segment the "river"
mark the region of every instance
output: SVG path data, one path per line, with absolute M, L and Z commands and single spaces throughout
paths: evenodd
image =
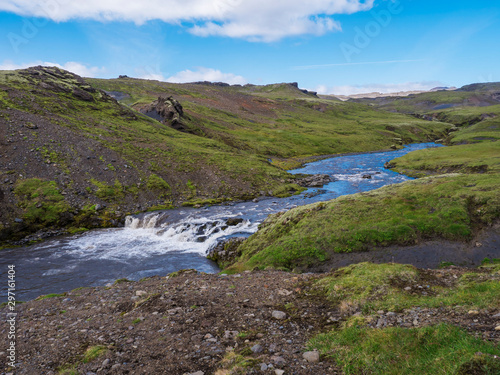
M 205 257 L 209 249 L 221 239 L 233 236 L 247 236 L 255 232 L 259 225 L 269 214 L 314 202 L 330 200 L 340 196 L 376 189 L 386 185 L 402 182 L 411 178 L 383 168 L 384 163 L 415 150 L 441 146 L 433 143 L 406 145 L 403 150 L 341 156 L 310 163 L 290 173 L 327 174 L 334 180 L 320 189 L 309 189 L 301 194 L 287 198 L 264 198 L 254 202 L 244 202 L 200 208 L 184 208 L 143 214 L 127 218 L 125 228 L 93 230 L 82 234 L 60 237 L 27 247 L 0 250 L 0 266 L 2 299 L 6 296 L 8 265 L 16 265 L 17 300 L 29 300 L 43 294 L 64 292 L 79 287 L 104 285 L 120 278 L 135 280 L 155 275 L 165 275 L 181 269 L 192 268 L 208 273 L 219 272 L 217 265 Z M 231 227 L 226 224 L 227 218 L 242 218 L 242 222 Z M 371 179 L 362 178 L 367 174 L 372 175 Z

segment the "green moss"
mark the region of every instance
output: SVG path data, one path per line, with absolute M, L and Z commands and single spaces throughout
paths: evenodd
M 52 298 L 60 297 L 64 297 L 66 295 L 65 293 L 61 294 L 57 294 L 53 293 L 52 294 L 42 295 L 35 299 L 38 300 L 42 300 Z
M 155 174 L 151 174 L 148 179 L 146 184 L 147 188 L 151 190 L 164 191 L 170 191 L 171 189 L 169 184 L 162 178 Z
M 500 361 L 493 356 L 498 354 L 497 345 L 485 342 L 468 334 L 464 329 L 443 324 L 436 326 L 414 329 L 393 328 L 381 329 L 362 328 L 355 325 L 341 330 L 319 335 L 310 340 L 309 349 L 318 349 L 322 355 L 335 361 L 346 375 L 369 374 L 391 375 L 416 374 L 479 374 L 492 375 L 500 373 Z
M 299 194 L 307 189 L 296 184 L 287 184 L 279 187 L 273 190 L 272 195 L 276 197 L 282 198 L 287 197 L 294 195 Z
M 324 288 L 329 300 L 347 310 L 360 310 L 367 314 L 378 310 L 399 311 L 416 306 L 432 308 L 462 306 L 471 309 L 495 308 L 500 302 L 500 285 L 498 277 L 493 274 L 486 276 L 476 272 L 464 274 L 454 286 L 444 287 L 436 278 L 435 282 L 414 267 L 408 265 L 360 263 L 339 269 L 331 276 L 322 278 L 317 284 L 320 288 Z M 403 289 L 408 286 L 413 287 L 422 284 L 430 285 L 426 290 L 427 295 L 413 294 Z
M 32 179 L 21 180 L 17 183 L 14 192 L 18 199 L 18 206 L 23 209 L 23 218 L 28 224 L 32 224 L 44 226 L 58 223 L 61 215 L 69 210 L 69 206 L 60 191 L 55 181 L 48 181 L 37 178 L 30 178 Z
M 107 352 L 107 348 L 106 347 L 101 345 L 96 345 L 98 346 L 93 346 L 88 348 L 85 352 L 83 356 L 82 361 L 83 363 L 87 363 L 101 356 Z
M 124 189 L 122 183 L 117 179 L 115 180 L 114 185 L 108 185 L 95 179 L 91 179 L 90 181 L 97 189 L 94 194 L 98 197 L 106 201 L 112 201 L 120 199 L 124 197 Z

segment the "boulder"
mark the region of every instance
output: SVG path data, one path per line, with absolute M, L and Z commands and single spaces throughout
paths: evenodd
M 316 174 L 314 175 L 310 175 L 306 176 L 299 181 L 298 182 L 299 185 L 303 187 L 321 187 L 328 183 L 333 181 L 333 180 L 329 175 L 325 174 Z

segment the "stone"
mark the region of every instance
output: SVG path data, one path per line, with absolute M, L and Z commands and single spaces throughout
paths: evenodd
M 224 336 L 225 339 L 232 339 L 236 338 L 239 333 L 238 331 L 225 331 Z
M 286 372 L 285 371 L 280 369 L 276 369 L 275 372 L 276 375 L 282 375 Z
M 285 312 L 279 311 L 278 312 L 277 310 L 272 312 L 272 316 L 274 319 L 281 320 L 286 319 L 286 315 L 287 316 Z
M 496 326 L 498 327 L 495 327 L 495 331 L 500 331 L 500 326 Z
M 366 179 L 372 179 L 372 176 L 368 174 L 365 174 L 361 176 L 363 177 L 361 178 Z
M 319 352 L 315 351 L 309 351 L 304 353 L 303 352 L 303 357 L 307 362 L 314 363 L 319 362 L 320 357 Z
M 260 370 L 263 371 L 267 371 L 268 367 L 267 364 L 263 363 L 261 364 L 260 365 Z
M 136 296 L 140 296 L 138 297 L 144 296 L 148 294 L 146 291 L 142 291 L 140 290 L 135 292 Z
M 500 318 L 500 313 L 497 314 L 492 316 L 492 318 Z
M 110 359 L 105 359 L 102 363 L 102 367 L 107 367 L 110 363 Z
M 206 374 L 202 371 L 198 371 L 193 373 L 187 374 L 190 375 L 202 375 Z
M 479 311 L 475 310 L 471 310 L 467 313 L 470 315 L 479 315 Z
M 254 353 L 261 353 L 263 351 L 263 347 L 259 344 L 255 344 L 257 345 L 252 346 L 251 351 Z

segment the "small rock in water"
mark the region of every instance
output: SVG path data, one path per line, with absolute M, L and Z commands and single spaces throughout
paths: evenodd
M 319 352 L 315 351 L 311 351 L 303 353 L 303 358 L 307 361 L 311 363 L 314 363 L 319 362 L 320 357 Z
M 281 311 L 273 311 L 272 313 L 272 317 L 276 319 L 281 320 L 286 319 L 286 313 Z

